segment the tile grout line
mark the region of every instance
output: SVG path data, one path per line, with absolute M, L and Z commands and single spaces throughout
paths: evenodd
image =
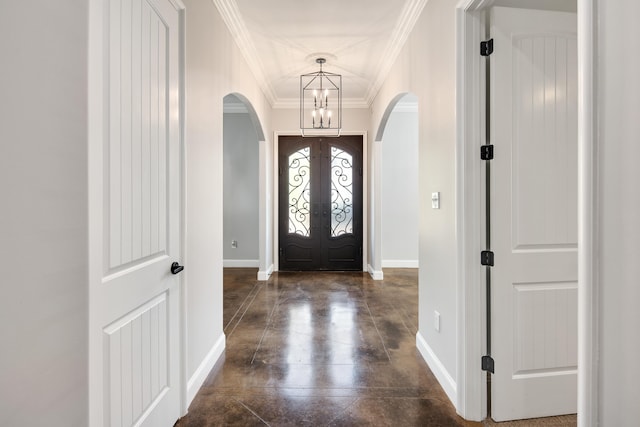
M 388 358 L 389 362 L 391 362 L 391 358 L 380 332 L 371 312 L 368 302 L 366 301 L 366 297 L 363 291 L 363 302 L 369 313 L 369 315 L 372 321 L 383 346 L 383 348 Z
M 361 400 L 361 397 L 355 397 L 355 399 L 346 407 L 338 414 L 325 425 L 329 426 L 344 414 L 353 406 L 359 401 Z
M 400 314 L 400 318 L 405 328 L 410 335 L 415 335 L 407 325 L 404 318 L 408 318 L 405 311 L 402 309 L 397 308 L 395 304 L 389 300 L 388 304 L 389 303 L 394 311 Z
M 266 335 L 274 314 L 277 308 L 281 305 L 282 301 L 278 298 L 277 302 L 274 305 L 268 318 L 260 340 L 252 357 L 250 364 L 253 365 L 254 362 L 257 354 Z M 286 301 L 287 299 L 283 300 Z
M 270 424 L 261 417 L 258 414 L 245 404 L 243 402 L 236 398 L 233 399 L 237 402 L 250 412 L 261 421 L 266 425 L 270 427 Z
M 259 288 L 258 289 L 253 295 L 253 296 L 240 317 L 231 331 L 227 336 L 227 339 L 231 336 L 238 326 L 244 317 L 244 316 L 251 306 L 260 292 L 262 291 L 262 284 L 256 284 L 252 290 L 243 302 L 244 303 L 249 297 L 253 291 L 254 289 Z
M 231 325 L 238 314 L 244 307 L 248 298 L 252 295 L 256 288 L 259 284 L 255 283 L 253 287 L 251 289 L 247 294 L 240 305 L 236 310 L 234 314 L 226 325 L 223 330 L 224 331 Z

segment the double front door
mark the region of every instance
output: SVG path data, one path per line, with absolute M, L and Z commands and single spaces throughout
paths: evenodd
M 362 136 L 316 137 L 279 136 L 279 270 L 362 270 Z

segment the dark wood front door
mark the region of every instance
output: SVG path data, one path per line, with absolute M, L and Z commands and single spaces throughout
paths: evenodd
M 362 270 L 362 136 L 320 137 L 279 136 L 279 270 Z

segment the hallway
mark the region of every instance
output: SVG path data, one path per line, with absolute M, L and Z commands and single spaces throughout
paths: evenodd
M 187 416 L 178 422 L 177 426 L 326 425 L 461 426 L 481 425 L 467 422 L 456 415 L 453 407 L 415 347 L 418 317 L 417 269 L 385 269 L 385 281 L 373 281 L 367 273 L 275 273 L 268 282 L 257 282 L 254 269 L 224 269 L 224 324 L 227 343 L 225 355 L 211 373 L 191 405 Z M 506 425 L 575 425 L 575 417 L 556 417 L 536 422 L 510 423 Z

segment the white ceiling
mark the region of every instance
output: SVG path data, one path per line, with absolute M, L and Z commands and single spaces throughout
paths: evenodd
M 318 71 L 319 67 L 315 62 L 316 57 L 325 57 L 327 62 L 322 69 L 343 75 L 343 107 L 368 107 L 376 94 L 407 38 L 427 0 L 213 0 L 230 30 L 255 76 L 272 106 L 276 108 L 297 108 L 299 104 L 299 74 Z

